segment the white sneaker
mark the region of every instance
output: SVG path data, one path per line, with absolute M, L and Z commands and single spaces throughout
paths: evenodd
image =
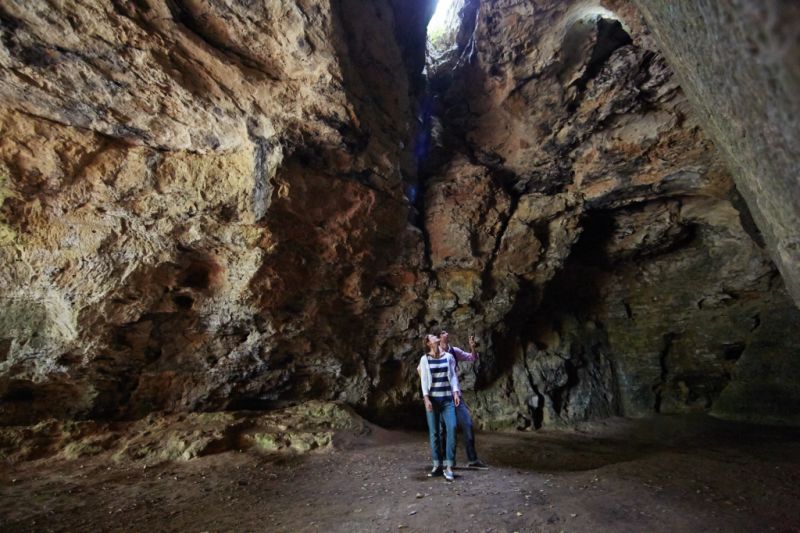
M 450 469 L 449 467 L 444 470 L 443 474 L 446 481 L 450 482 L 454 481 L 454 475 L 451 468 Z

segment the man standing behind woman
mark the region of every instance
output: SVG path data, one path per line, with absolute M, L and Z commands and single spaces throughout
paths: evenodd
M 475 446 L 473 424 L 468 407 L 461 397 L 461 390 L 458 391 L 460 401 L 455 404 L 455 409 L 458 426 L 461 428 L 465 444 L 468 463 L 468 468 L 485 470 L 489 467 L 478 458 Z M 456 364 L 461 361 L 472 362 L 476 360 L 478 355 L 474 335 L 470 335 L 468 340 L 469 344 L 470 352 L 466 352 L 457 347 L 451 346 L 449 342 L 449 334 L 445 329 L 441 329 L 439 336 L 439 343 L 440 351 L 452 355 Z M 450 431 L 448 427 L 447 432 L 449 437 Z M 456 379 L 458 377 L 456 368 Z
M 455 408 L 461 404 L 461 393 L 456 370 L 455 356 L 440 349 L 440 337 L 428 334 L 423 341 L 427 353 L 422 355 L 418 367 L 428 426 L 433 466 L 429 476 L 444 476 L 447 481 L 454 481 L 452 469 L 455 459 L 456 440 L 455 436 L 457 420 Z M 444 458 L 442 458 L 442 425 L 445 425 L 446 433 L 444 451 Z

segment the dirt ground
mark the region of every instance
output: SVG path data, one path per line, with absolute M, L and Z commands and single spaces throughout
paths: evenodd
M 250 452 L 227 452 L 183 462 L 172 462 L 146 467 L 135 462 L 115 463 L 101 457 L 67 462 L 44 460 L 3 466 L 0 472 L 0 530 L 5 531 L 431 531 L 673 532 L 708 531 L 800 531 L 800 430 L 757 427 L 728 423 L 702 416 L 660 417 L 642 420 L 615 419 L 568 431 L 478 434 L 478 452 L 492 467 L 487 471 L 458 469 L 455 482 L 426 478 L 429 457 L 426 434 L 373 429 L 368 437 L 342 439 L 334 451 L 298 456 L 271 456 Z

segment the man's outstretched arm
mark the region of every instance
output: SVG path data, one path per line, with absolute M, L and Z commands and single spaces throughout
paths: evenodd
M 459 361 L 471 362 L 476 360 L 478 356 L 475 340 L 473 335 L 470 335 L 469 338 L 470 352 L 467 352 L 457 347 L 452 347 L 452 352 L 456 360 Z

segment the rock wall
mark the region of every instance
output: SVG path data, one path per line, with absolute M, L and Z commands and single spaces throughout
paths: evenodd
M 489 356 L 474 368 L 478 391 L 471 400 L 485 427 L 534 427 L 620 413 L 627 415 L 712 409 L 721 416 L 796 423 L 799 339 L 792 329 L 800 318 L 787 296 L 774 266 L 760 246 L 761 237 L 699 115 L 692 108 L 638 11 L 628 2 L 472 2 L 465 3 L 462 30 L 452 48 L 432 70 L 437 114 L 426 198 L 426 228 L 438 287 L 431 313 L 461 332 L 476 327 L 490 340 Z
M 413 99 L 424 46 L 424 31 L 408 29 L 431 8 L 430 2 L 276 1 L 255 5 L 232 2 L 67 2 L 55 7 L 45 2 L 8 2 L 2 8 L 0 184 L 3 202 L 0 338 L 0 421 L 23 424 L 45 417 L 137 417 L 154 410 L 181 411 L 260 406 L 305 397 L 335 398 L 364 405 L 385 359 L 368 357 L 397 331 L 376 324 L 407 320 L 416 313 L 413 293 L 421 238 L 408 221 L 411 206 L 403 193 L 417 172 L 411 154 Z
M 780 270 L 796 304 L 800 305 L 800 244 L 797 229 L 800 225 L 800 184 L 798 166 L 800 159 L 800 125 L 795 118 L 800 112 L 800 30 L 800 6 L 796 2 L 739 0 L 684 2 L 636 1 L 686 92 L 702 117 L 705 130 L 718 144 L 732 171 L 737 185 L 763 233 L 771 255 Z
M 632 2 L 467 0 L 453 46 L 427 66 L 427 88 L 423 78 L 425 26 L 434 6 L 429 0 L 272 0 L 252 5 L 219 0 L 51 3 L 11 1 L 0 6 L 0 262 L 0 424 L 28 424 L 47 418 L 139 419 L 152 412 L 269 409 L 309 399 L 345 401 L 379 422 L 421 421 L 416 368 L 423 333 L 446 326 L 460 342 L 473 332 L 482 340 L 480 360 L 463 368 L 468 400 L 481 426 L 530 428 L 619 414 L 705 410 L 742 419 L 797 422 L 800 318 L 761 243 L 762 216 L 753 221 L 716 147 Z

